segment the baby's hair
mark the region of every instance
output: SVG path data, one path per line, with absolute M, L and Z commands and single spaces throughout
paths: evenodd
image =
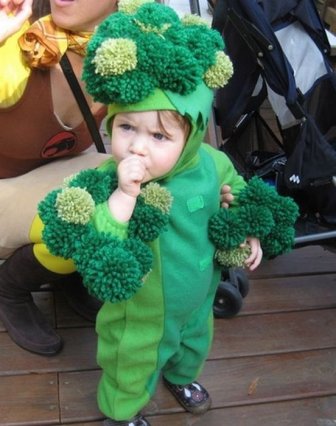
M 163 122 L 169 120 L 174 122 L 184 131 L 185 139 L 187 140 L 190 130 L 190 124 L 188 120 L 176 111 L 172 110 L 158 110 L 157 112 L 158 116 L 158 120 L 160 128 L 160 130 L 169 135 L 169 133 L 166 129 Z

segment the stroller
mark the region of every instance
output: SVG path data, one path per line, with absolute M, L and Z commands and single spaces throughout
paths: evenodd
M 326 33 L 315 6 L 313 0 L 286 0 L 282 1 L 266 0 L 218 0 L 212 25 L 223 33 L 228 53 L 234 63 L 235 73 L 228 85 L 217 92 L 215 110 L 216 123 L 220 126 L 224 143 L 221 148 L 230 155 L 236 165 L 246 178 L 257 174 L 274 184 L 280 193 L 292 196 L 300 206 L 301 220 L 314 219 L 315 229 L 329 231 L 336 226 L 336 117 L 334 112 L 336 104 L 336 76 L 328 58 L 330 48 Z M 260 109 L 265 100 L 271 105 L 278 125 L 278 135 L 270 128 L 260 113 Z M 323 239 L 335 238 L 333 231 L 325 233 Z M 308 233 L 299 228 L 298 233 Z
M 330 47 L 325 29 L 313 0 L 217 0 L 213 15 L 213 27 L 222 33 L 228 54 L 233 62 L 235 72 L 227 86 L 217 92 L 214 110 L 215 122 L 219 126 L 223 143 L 219 148 L 228 154 L 241 174 L 247 179 L 257 175 L 276 187 L 278 193 L 293 197 L 300 209 L 300 217 L 296 225 L 295 247 L 300 247 L 311 244 L 319 244 L 334 252 L 336 240 L 336 77 L 329 59 Z M 275 127 L 271 128 L 264 118 L 266 103 L 274 117 Z M 227 317 L 224 304 L 222 315 L 219 308 L 219 316 Z

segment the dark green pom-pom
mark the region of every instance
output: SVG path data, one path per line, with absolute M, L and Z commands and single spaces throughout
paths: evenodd
M 153 261 L 153 255 L 148 245 L 144 244 L 140 239 L 136 238 L 132 238 L 130 239 L 124 240 L 123 244 L 125 249 L 131 252 L 136 259 L 138 259 L 139 265 L 141 272 L 143 278 L 151 269 Z
M 168 214 L 165 214 L 157 208 L 145 204 L 142 200 L 138 199 L 139 203 L 138 208 L 134 212 L 132 218 L 129 223 L 129 235 L 132 237 L 141 239 L 145 242 L 149 242 L 155 240 L 159 235 L 168 222 L 169 218 Z
M 143 284 L 141 269 L 137 261 L 130 252 L 125 250 L 119 245 L 112 244 L 111 246 L 106 246 L 97 251 L 92 257 L 83 272 L 78 264 L 78 270 L 83 276 L 84 283 L 88 288 L 91 294 L 103 301 L 117 302 L 130 299 Z
M 212 216 L 209 222 L 209 236 L 218 249 L 222 250 L 226 250 L 235 248 L 244 242 L 247 236 L 246 232 L 246 228 L 244 222 L 242 222 L 237 214 L 234 210 L 226 209 L 220 209 L 218 213 Z
M 88 169 L 80 172 L 74 176 L 69 180 L 68 185 L 71 187 L 78 187 L 86 189 L 91 195 L 96 204 L 99 204 L 106 200 L 111 193 L 116 187 L 117 181 L 112 179 L 111 174 L 101 171 L 94 169 Z

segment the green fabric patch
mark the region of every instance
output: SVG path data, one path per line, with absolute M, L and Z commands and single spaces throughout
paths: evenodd
M 190 213 L 192 213 L 198 210 L 203 208 L 204 206 L 205 205 L 203 196 L 199 195 L 197 196 L 187 200 L 187 206 Z

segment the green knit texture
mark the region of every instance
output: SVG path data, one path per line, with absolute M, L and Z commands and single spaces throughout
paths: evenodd
M 274 188 L 267 184 L 257 177 L 253 177 L 237 197 L 238 208 L 221 209 L 211 218 L 209 224 L 209 236 L 217 248 L 216 259 L 222 266 L 242 266 L 245 259 L 249 256 L 249 252 L 239 246 L 244 243 L 247 237 L 255 237 L 259 239 L 263 250 L 264 258 L 271 258 L 290 251 L 294 244 L 295 230 L 294 226 L 299 214 L 298 205 L 289 197 L 284 197 L 279 195 Z
M 184 95 L 190 94 L 203 82 L 211 88 L 218 88 L 226 84 L 233 72 L 231 60 L 223 53 L 224 43 L 220 34 L 206 25 L 202 19 L 194 17 L 180 19 L 176 12 L 170 7 L 147 0 L 124 0 L 119 3 L 119 12 L 110 15 L 96 30 L 87 47 L 87 53 L 84 63 L 83 77 L 88 91 L 96 100 L 106 104 L 131 104 L 140 102 L 149 96 L 156 88 Z
M 42 237 L 51 254 L 73 260 L 78 271 L 83 276 L 83 282 L 90 293 L 100 300 L 104 301 L 117 302 L 131 298 L 143 285 L 144 279 L 152 268 L 153 256 L 147 243 L 156 239 L 168 223 L 172 198 L 170 193 L 158 184 L 149 183 L 143 188 L 136 205 L 133 216 L 129 222 L 128 239 L 121 240 L 107 233 L 97 232 L 91 221 L 96 205 L 105 202 L 113 191 L 117 188 L 117 178 L 115 172 L 111 173 L 94 169 L 87 169 L 65 180 L 63 188 L 52 191 L 39 203 L 38 211 L 44 226 Z
M 215 259 L 218 263 L 220 265 L 224 268 L 240 267 L 244 267 L 246 259 L 250 256 L 251 252 L 250 246 L 247 243 L 244 247 L 240 247 L 229 250 L 217 250 L 215 254 Z

